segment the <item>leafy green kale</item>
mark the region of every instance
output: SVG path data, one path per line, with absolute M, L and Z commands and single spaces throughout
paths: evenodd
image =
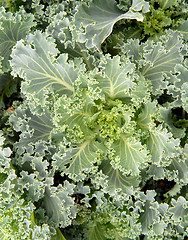
M 188 238 L 188 106 L 187 21 L 187 2 L 183 0 L 85 0 L 67 1 L 55 0 L 26 0 L 14 1 L 2 1 L 0 11 L 0 127 L 0 235 L 2 239 L 76 239 L 103 240 L 118 239 L 135 240 L 184 239 Z

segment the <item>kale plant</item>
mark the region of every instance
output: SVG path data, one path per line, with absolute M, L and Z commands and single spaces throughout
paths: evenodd
M 187 56 L 188 24 L 187 16 L 188 4 L 186 0 L 45 0 L 1 0 L 0 5 L 0 169 L 0 238 L 6 240 L 35 239 L 88 240 L 188 240 L 188 63 Z

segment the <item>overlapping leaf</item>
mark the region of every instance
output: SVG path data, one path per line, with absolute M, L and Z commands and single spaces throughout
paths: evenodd
M 37 201 L 43 197 L 44 196 L 45 188 L 44 182 L 40 181 L 41 180 L 37 178 L 36 174 L 28 174 L 27 172 L 23 171 L 22 171 L 20 175 L 21 175 L 21 178 L 18 179 L 18 183 L 22 186 L 24 187 L 22 188 L 27 190 L 27 199 L 33 201 Z
M 174 86 L 170 85 L 169 87 L 168 85 L 168 91 L 170 95 L 171 93 L 176 100 L 174 104 L 176 107 L 176 104 L 180 106 L 184 105 L 183 106 L 185 110 L 188 109 L 187 106 L 188 97 L 187 92 L 188 84 L 187 79 L 188 69 L 186 65 L 178 64 L 177 64 L 175 68 L 176 75 L 172 77 Z
M 188 20 L 187 20 L 184 22 L 179 24 L 178 27 L 174 28 L 176 29 L 181 33 L 186 41 L 188 41 Z
M 99 143 L 92 139 L 86 139 L 83 143 L 74 148 L 69 149 L 71 150 L 66 150 L 66 152 L 63 150 L 53 156 L 54 161 L 53 164 L 59 170 L 69 174 L 71 178 L 78 180 L 82 180 L 85 177 L 84 170 L 87 172 L 87 171 L 92 169 L 93 168 L 93 164 L 97 161 L 98 154 L 97 152 L 100 148 L 101 147 Z
M 38 93 L 45 89 L 53 89 L 57 93 L 61 94 L 65 93 L 71 95 L 74 89 L 73 86 L 74 82 L 77 78 L 79 70 L 75 68 L 73 62 L 67 62 L 68 54 L 61 54 L 56 60 L 55 58 L 58 53 L 58 51 L 52 39 L 47 38 L 46 34 L 36 31 L 34 35 L 29 35 L 26 44 L 22 41 L 19 41 L 13 51 L 11 56 L 12 58 L 11 64 L 13 71 L 13 75 L 18 75 L 22 78 L 24 78 L 29 81 L 24 86 L 24 91 L 29 94 Z
M 114 145 L 112 145 L 115 151 L 115 155 L 119 158 L 119 165 L 121 170 L 126 172 L 129 173 L 131 172 L 134 175 L 138 175 L 139 173 L 139 168 L 143 168 L 144 164 L 148 162 L 149 161 L 148 157 L 148 153 L 146 149 L 142 146 L 140 142 L 134 139 L 128 138 L 122 134 L 120 140 L 117 141 L 112 144 Z
M 170 171 L 172 171 L 176 172 L 177 176 L 177 180 L 175 181 L 180 181 L 179 182 L 184 185 L 185 184 L 188 182 L 188 145 L 187 143 L 182 151 L 182 157 L 180 156 L 173 158 L 171 164 L 166 168 Z
M 145 212 L 141 213 L 140 217 L 140 221 L 142 224 L 142 232 L 143 234 L 147 234 L 149 231 L 149 226 L 151 226 L 152 225 L 154 221 L 158 221 L 159 219 L 159 217 L 155 214 L 157 213 L 156 209 L 158 208 L 158 204 L 157 202 L 153 203 L 151 203 L 148 201 L 147 200 L 143 209 L 144 211 Z
M 172 200 L 172 205 L 174 206 L 170 207 L 169 212 L 172 213 L 172 220 L 176 222 L 175 223 L 181 226 L 182 227 L 187 227 L 188 225 L 187 221 L 188 211 L 188 202 L 184 197 L 180 196 L 177 200 L 173 199 Z
M 85 29 L 85 33 L 79 33 L 79 42 L 83 42 L 87 41 L 86 46 L 89 48 L 95 47 L 100 48 L 101 43 L 111 34 L 114 24 L 118 21 L 122 19 L 135 19 L 138 21 L 143 21 L 143 16 L 140 12 L 144 7 L 144 11 L 149 11 L 149 4 L 142 0 L 134 0 L 131 7 L 130 7 L 129 11 L 125 12 L 121 10 L 116 6 L 116 2 L 113 0 L 94 0 L 90 2 L 89 1 L 89 5 L 83 4 L 78 8 L 78 11 L 75 16 L 75 24 L 78 30 L 82 24 Z
M 160 89 L 162 89 L 166 88 L 167 83 L 163 81 L 163 80 L 165 76 L 169 76 L 170 78 L 170 72 L 175 72 L 175 68 L 176 64 L 181 63 L 183 59 L 180 52 L 182 46 L 183 46 L 179 36 L 178 32 L 169 31 L 167 32 L 168 36 L 164 37 L 164 38 L 161 43 L 159 41 L 157 44 L 153 44 L 153 43 L 149 41 L 145 48 L 144 47 L 145 52 L 143 56 L 146 59 L 145 66 L 141 68 L 141 71 L 143 75 L 146 79 L 150 80 L 153 87 L 153 92 L 155 93 L 160 92 Z
M 148 234 L 149 230 L 149 228 L 153 225 L 154 221 L 155 223 L 159 222 L 159 210 L 158 212 L 159 207 L 159 203 L 155 201 L 154 196 L 155 198 L 156 193 L 153 191 L 149 191 L 149 189 L 145 195 L 142 191 L 140 194 L 139 200 L 140 198 L 143 202 L 144 200 L 144 204 L 140 202 L 136 203 L 137 204 L 142 206 L 143 210 L 143 212 L 141 212 L 139 220 L 140 220 L 142 227 L 142 233 L 144 234 Z
M 163 179 L 165 175 L 164 169 L 163 167 L 159 167 L 154 164 L 153 164 L 149 167 L 148 174 L 153 177 L 154 181 L 155 180 Z
M 165 215 L 166 215 L 168 208 L 168 204 L 162 204 L 164 203 L 159 204 L 158 202 L 154 202 L 150 200 L 146 200 L 143 210 L 144 210 L 141 214 L 140 219 L 142 226 L 143 233 L 148 234 L 149 239 L 150 238 L 154 237 L 153 240 L 154 239 L 158 239 L 161 235 L 163 236 L 165 228 L 167 227 L 167 225 L 166 221 L 168 221 L 168 217 L 167 220 Z M 151 228 L 153 231 L 152 233 L 150 230 Z M 157 236 L 155 237 L 153 235 L 156 234 Z M 160 218 L 161 216 L 161 220 Z
M 49 164 L 47 161 L 48 160 L 43 160 L 43 157 L 33 156 L 27 153 L 26 152 L 23 156 L 23 157 L 18 158 L 17 161 L 21 167 L 23 164 L 28 163 L 27 167 L 27 171 L 29 167 L 30 164 L 31 168 L 28 170 L 32 171 L 34 171 L 39 180 L 43 180 L 44 178 L 48 176 L 48 171 L 47 171 Z M 31 180 L 30 185 L 32 185 L 31 182 L 33 182 L 32 178 Z M 24 180 L 25 182 L 29 182 L 28 180 Z M 24 185 L 25 187 L 25 184 Z
M 134 81 L 134 77 L 130 75 L 132 74 L 134 70 L 134 64 L 132 63 L 128 60 L 121 63 L 119 58 L 121 57 L 117 56 L 112 59 L 108 56 L 104 58 L 103 62 L 101 62 L 101 66 L 99 66 L 103 68 L 103 75 L 100 74 L 95 76 L 96 80 L 98 81 L 98 85 L 109 98 L 113 99 L 120 98 L 118 99 L 124 98 L 128 95 L 129 89 L 135 85 Z
M 14 125 L 13 126 L 16 131 L 22 131 L 22 134 L 20 135 L 20 139 L 18 143 L 16 143 L 16 147 L 18 148 L 18 152 L 20 153 L 27 149 L 27 151 L 32 151 L 31 145 L 32 145 L 40 141 L 44 141 L 45 142 L 50 140 L 50 135 L 51 131 L 54 127 L 52 122 L 51 117 L 48 111 L 46 111 L 43 115 L 39 116 L 34 115 L 27 109 L 22 109 L 18 108 L 15 114 L 10 117 L 10 123 Z
M 176 172 L 177 176 L 177 180 L 175 181 L 179 181 L 184 184 L 187 183 L 188 179 L 188 160 L 185 161 L 178 158 L 173 158 L 172 162 L 171 162 L 170 166 L 167 167 L 168 170 Z
M 92 63 L 93 59 L 92 61 L 93 56 L 89 54 L 87 49 L 85 45 L 85 43 L 76 42 L 74 38 L 73 40 L 72 34 L 70 29 L 70 20 L 66 17 L 64 16 L 64 12 L 60 12 L 54 16 L 53 20 L 50 24 L 47 29 L 47 32 L 53 36 L 56 41 L 58 49 L 63 53 L 68 53 L 69 59 L 73 59 L 77 57 L 82 57 L 84 62 L 85 62 L 88 69 L 90 70 L 93 68 Z
M 42 207 L 46 210 L 47 215 L 49 219 L 48 222 L 52 224 L 53 223 L 56 227 L 58 226 L 65 227 L 71 224 L 71 219 L 76 218 L 76 214 L 77 210 L 75 205 L 74 207 L 74 199 L 70 196 L 72 195 L 74 191 L 73 190 L 75 186 L 67 181 L 66 182 L 65 180 L 64 185 L 65 186 L 59 185 L 56 187 L 46 187 L 45 195 L 42 203 Z
M 74 107 L 74 104 L 75 103 L 69 103 L 69 99 L 68 101 L 62 97 L 61 99 L 60 97 L 56 103 L 55 111 L 54 124 L 60 129 L 66 125 L 70 128 L 70 129 L 75 127 L 73 126 L 79 126 L 83 133 L 87 133 L 91 135 L 92 134 L 86 123 L 86 120 L 94 114 L 96 109 L 95 108 L 94 104 L 91 103 L 90 99 L 85 99 L 83 106 L 81 106 L 77 107 L 76 102 Z M 68 106 L 72 104 L 73 104 L 73 106 L 70 107 Z
M 20 186 L 19 191 L 17 191 L 18 187 L 18 178 L 15 171 L 12 167 L 11 160 L 10 156 L 12 152 L 10 148 L 4 148 L 5 138 L 3 137 L 3 133 L 0 129 L 0 193 L 1 191 L 0 198 L 0 217 L 1 221 L 0 228 L 0 235 L 1 239 L 27 239 L 29 236 L 31 231 L 30 224 L 31 223 L 30 218 L 32 212 L 34 211 L 35 207 L 30 201 L 28 202 L 24 201 L 20 196 L 23 192 L 22 186 Z M 24 224 L 28 222 L 28 225 Z
M 135 63 L 137 63 L 139 59 L 143 57 L 142 56 L 144 51 L 144 45 L 142 44 L 140 44 L 139 39 L 128 39 L 127 43 L 123 45 L 122 52 L 123 50 L 122 54 L 126 53 L 127 56 L 132 58 Z
M 170 30 L 156 43 L 152 42 L 154 41 L 149 40 L 145 43 L 141 44 L 140 45 L 137 39 L 133 40 L 129 40 L 123 47 L 123 52 L 127 54 L 127 56 L 131 57 L 137 65 L 141 72 L 144 77 L 149 80 L 152 85 L 154 94 L 161 92 L 161 90 L 166 88 L 168 82 L 164 81 L 165 77 L 171 77 L 171 73 L 175 73 L 176 71 L 175 67 L 177 63 L 182 63 L 183 59 L 181 53 L 181 49 L 183 45 L 182 41 L 178 32 Z
M 10 66 L 8 61 L 10 58 L 11 51 L 13 46 L 21 39 L 24 39 L 30 30 L 35 24 L 33 20 L 34 20 L 34 16 L 32 14 L 28 14 L 22 10 L 22 11 L 18 12 L 15 16 L 9 12 L 6 13 L 4 8 L 0 8 L 0 55 L 4 58 L 2 62 L 2 68 L 4 72 L 10 70 Z
M 139 183 L 139 181 L 138 177 L 133 176 L 129 176 L 123 175 L 121 171 L 118 169 L 114 169 L 108 161 L 103 161 L 100 167 L 100 168 L 104 174 L 108 176 L 107 181 L 108 179 L 108 186 L 107 188 L 110 193 L 114 193 L 118 190 L 122 190 L 125 193 L 132 195 L 134 191 L 133 188 L 133 187 L 137 187 Z
M 142 111 L 139 115 L 136 122 L 137 122 L 138 126 L 143 129 L 150 129 L 152 128 L 154 123 L 152 122 L 154 122 L 153 118 L 156 114 L 157 113 L 157 109 L 156 102 L 150 102 L 146 103 L 143 107 Z
M 151 131 L 150 130 L 150 135 L 148 139 L 147 140 L 147 146 L 151 153 L 152 157 L 152 162 L 158 165 L 161 161 L 162 159 L 164 160 L 166 159 L 167 160 L 176 156 L 177 155 L 177 151 L 179 144 L 179 139 L 176 139 L 176 140 L 173 138 L 171 133 L 168 133 L 166 129 L 162 129 L 160 125 L 159 127 Z M 164 164 L 167 161 L 163 161 Z

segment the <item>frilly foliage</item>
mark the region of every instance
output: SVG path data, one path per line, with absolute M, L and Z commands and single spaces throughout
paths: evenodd
M 122 239 L 127 240 L 185 240 L 188 236 L 188 87 L 187 38 L 188 34 L 187 13 L 188 5 L 185 0 L 89 0 L 85 1 L 37 0 L 5 0 L 0 3 L 0 167 L 0 239 L 45 239 L 77 240 L 81 239 L 98 240 Z

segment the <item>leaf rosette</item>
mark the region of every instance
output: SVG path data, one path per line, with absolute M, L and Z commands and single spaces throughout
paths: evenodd
M 87 87 L 83 88 L 81 83 L 81 87 L 76 89 L 75 93 L 69 98 L 64 95 L 57 100 L 55 104 L 55 112 L 54 123 L 58 129 L 62 131 L 66 139 L 64 149 L 61 147 L 60 153 L 55 155 L 54 164 L 57 168 L 59 164 L 61 170 L 73 176 L 75 174 L 81 178 L 79 173 L 93 169 L 93 164 L 97 163 L 101 154 L 105 160 L 107 157 L 112 164 L 113 169 L 117 168 L 125 174 L 130 173 L 137 176 L 139 173 L 139 166 L 144 167 L 146 162 L 149 160 L 147 147 L 142 144 L 136 130 L 136 113 L 143 99 L 137 93 L 138 81 L 139 83 L 138 75 L 134 73 L 135 66 L 127 59 L 122 60 L 118 57 L 111 58 L 108 54 L 101 61 L 99 65 L 100 70 L 94 69 L 90 74 L 90 79 Z M 97 88 L 101 90 L 99 94 L 93 94 Z M 133 104 L 134 100 L 137 104 Z
M 32 99 L 38 102 L 49 90 L 54 97 L 52 102 L 47 102 L 47 97 L 42 101 L 46 101 L 45 106 L 50 105 L 54 112 L 51 116 L 53 119 L 51 125 L 44 137 L 55 144 L 57 149 L 53 157 L 53 167 L 63 173 L 68 174 L 70 178 L 79 181 L 85 179 L 88 173 L 95 173 L 103 161 L 107 160 L 110 165 L 110 170 L 104 170 L 105 174 L 113 172 L 115 180 L 122 175 L 122 180 L 117 182 L 116 187 L 120 186 L 127 191 L 123 184 L 127 182 L 126 178 L 130 174 L 137 177 L 142 169 L 151 161 L 157 165 L 169 165 L 172 158 L 176 155 L 179 141 L 172 136 L 162 125 L 163 121 L 158 121 L 157 115 L 160 115 L 160 109 L 157 101 L 151 101 L 151 85 L 145 77 L 141 73 L 136 61 L 132 63 L 129 57 L 125 57 L 105 55 L 101 57 L 93 70 L 87 71 L 83 63 L 79 59 L 69 62 L 67 54 L 60 54 L 56 48 L 53 39 L 46 36 L 46 34 L 38 31 L 34 35 L 30 34 L 27 40 L 18 42 L 12 53 L 12 58 L 11 65 L 13 69 L 13 74 L 17 74 L 26 80 L 22 86 L 22 91 L 29 95 L 33 94 Z M 36 121 L 36 117 L 32 115 L 30 123 Z M 38 136 L 37 130 L 38 126 L 34 130 L 33 136 Z M 29 105 L 33 104 L 28 98 Z M 43 117 L 39 116 L 41 123 Z M 43 45 L 38 43 L 43 41 Z M 24 56 L 25 61 L 21 60 Z M 114 188 L 110 182 L 108 183 Z

